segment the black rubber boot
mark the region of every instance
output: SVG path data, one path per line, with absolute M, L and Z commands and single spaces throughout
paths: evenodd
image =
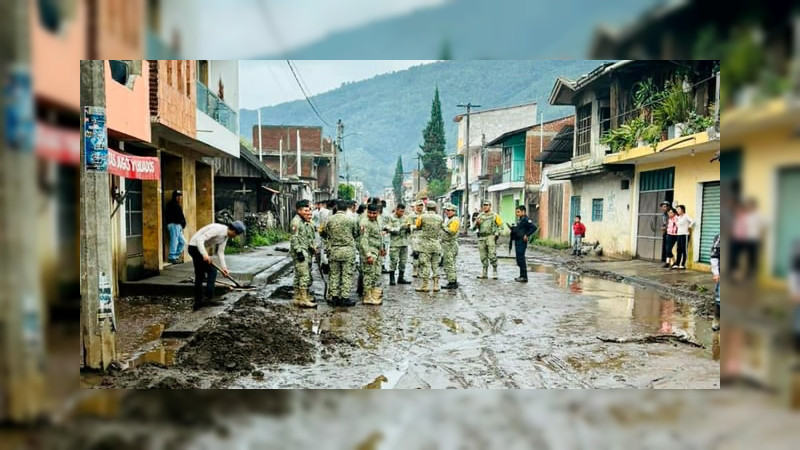
M 338 304 L 339 298 L 337 297 L 333 297 L 329 296 L 326 300 L 326 303 L 330 306 L 334 306 L 334 307 Z
M 390 271 L 389 273 L 390 283 L 388 283 L 392 286 L 396 285 L 395 278 L 395 273 L 394 271 Z
M 359 275 L 357 283 L 357 288 L 356 292 L 358 296 L 362 296 L 364 292 L 363 280 L 363 276 L 364 275 L 360 274 Z
M 454 281 L 450 282 L 448 282 L 448 284 L 442 287 L 442 289 L 449 290 L 454 290 L 458 288 L 458 283 Z
M 404 279 L 404 271 L 400 270 L 399 273 L 398 279 L 397 280 L 397 284 L 402 285 L 406 285 L 411 284 L 411 282 Z
M 338 302 L 336 306 L 343 307 L 351 307 L 356 305 L 356 302 L 348 297 L 338 297 Z

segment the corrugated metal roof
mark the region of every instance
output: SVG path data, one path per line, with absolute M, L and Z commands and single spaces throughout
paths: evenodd
M 533 160 L 547 164 L 558 164 L 568 161 L 572 158 L 574 134 L 574 125 L 565 125 L 552 140 L 544 151 Z

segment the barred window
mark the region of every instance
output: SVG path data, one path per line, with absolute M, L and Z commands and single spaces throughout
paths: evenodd
M 592 222 L 603 221 L 603 198 L 599 199 L 592 199 Z
M 577 119 L 576 142 L 575 156 L 579 156 L 589 154 L 591 149 L 591 124 L 592 104 L 590 103 L 579 108 L 577 112 L 578 116 Z

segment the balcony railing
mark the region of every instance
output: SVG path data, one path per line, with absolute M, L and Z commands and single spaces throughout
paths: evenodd
M 509 169 L 503 170 L 502 182 L 520 182 L 524 181 L 524 161 L 514 161 L 510 170 Z
M 238 133 L 237 128 L 238 120 L 237 113 L 233 110 L 222 100 L 215 94 L 209 90 L 206 85 L 198 81 L 197 84 L 197 108 L 211 117 L 216 121 L 235 134 Z

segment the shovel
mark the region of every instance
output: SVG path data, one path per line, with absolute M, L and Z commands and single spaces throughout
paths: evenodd
M 223 271 L 218 265 L 213 262 L 209 263 L 218 271 L 229 280 L 233 283 L 236 288 L 242 289 L 246 289 L 249 287 L 240 284 L 238 281 L 229 275 L 225 275 Z

